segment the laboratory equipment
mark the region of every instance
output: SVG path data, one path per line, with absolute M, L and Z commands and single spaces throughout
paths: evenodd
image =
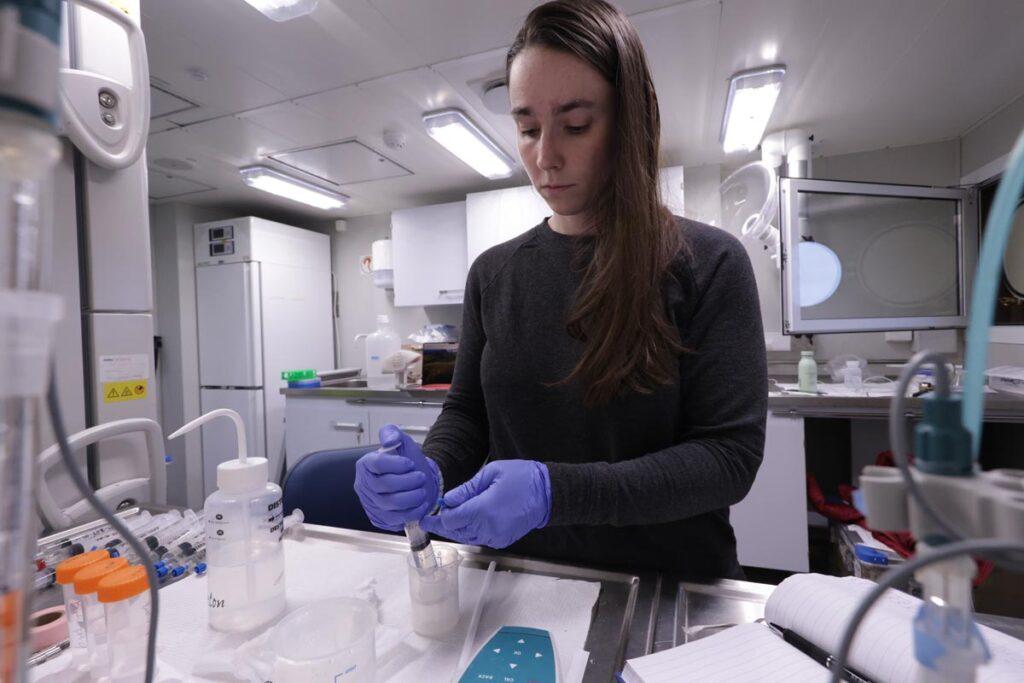
M 409 568 L 408 574 L 413 627 L 415 632 L 425 637 L 440 637 L 451 631 L 459 621 L 459 566 L 461 562 L 461 555 L 452 546 L 433 546 L 435 566 L 425 569 L 417 566 L 414 555 L 410 555 L 408 560 Z
M 326 235 L 254 217 L 243 217 L 194 225 L 200 398 L 202 413 L 224 407 L 242 415 L 251 455 L 267 458 L 271 481 L 279 481 L 283 463 L 285 397 L 278 391 L 286 385 L 279 373 L 295 368 L 330 367 L 334 365 L 330 241 Z M 234 436 L 227 424 L 204 425 L 201 435 L 204 496 L 214 492 L 218 465 L 234 453 Z
M 375 630 L 377 623 L 377 612 L 368 601 L 345 597 L 320 601 L 295 610 L 280 621 L 271 634 L 271 646 L 274 654 L 273 679 L 276 683 L 334 683 L 339 680 L 348 683 L 373 683 L 376 675 Z
M 800 391 L 813 392 L 817 392 L 817 375 L 818 369 L 813 355 L 813 351 L 805 350 L 801 352 L 801 358 L 798 364 L 798 387 Z
M 859 389 L 863 381 L 861 366 L 856 360 L 848 360 L 843 371 L 844 384 L 848 388 L 855 390 Z
M 418 521 L 409 521 L 404 524 L 404 530 L 410 543 L 411 559 L 414 567 L 424 571 L 436 568 L 436 557 L 427 533 L 423 531 Z M 400 441 L 390 446 L 377 449 L 382 453 L 394 453 L 402 443 Z
M 99 602 L 96 593 L 100 580 L 104 577 L 128 566 L 127 558 L 111 558 L 91 564 L 76 573 L 74 579 L 74 589 L 81 602 L 87 649 L 87 664 L 94 681 L 104 674 L 108 665 L 106 620 L 103 608 Z
M 116 420 L 86 429 L 70 436 L 68 440 L 71 449 L 77 452 L 105 441 L 118 442 L 144 434 L 145 449 L 132 449 L 120 458 L 116 475 L 112 473 L 94 493 L 112 511 L 127 503 L 135 504 L 140 501 L 162 505 L 166 503 L 166 475 L 165 452 L 162 429 L 156 420 L 138 417 Z M 36 493 L 39 515 L 54 530 L 66 529 L 98 518 L 98 513 L 80 496 L 71 483 L 70 476 L 63 464 L 58 445 L 54 444 L 39 455 L 39 479 Z M 137 388 L 142 396 L 146 390 L 144 384 L 140 383 L 132 387 L 122 389 L 134 397 Z
M 401 351 L 401 339 L 391 328 L 388 315 L 377 315 L 378 329 L 373 333 L 356 335 L 355 340 L 365 339 L 364 366 L 368 388 L 375 389 L 393 389 L 395 384 L 395 378 L 389 367 L 385 366 L 385 360 Z
M 129 566 L 107 575 L 100 580 L 97 589 L 97 600 L 103 605 L 107 636 L 108 663 L 106 669 L 109 683 L 134 683 L 142 678 L 146 665 L 146 643 L 149 633 L 150 597 L 148 591 L 148 581 L 145 569 L 140 566 Z
M 777 222 L 778 200 L 778 177 L 774 167 L 764 162 L 758 161 L 743 166 L 724 180 L 719 189 L 721 204 L 721 223 L 723 228 L 747 242 L 760 243 L 775 266 L 779 268 L 780 244 L 779 229 L 772 224 Z
M 226 460 L 218 456 L 217 477 L 218 489 L 207 498 L 204 507 L 207 546 L 209 626 L 222 631 L 246 631 L 262 626 L 282 613 L 285 608 L 284 556 L 281 541 L 284 528 L 281 487 L 268 481 L 268 462 L 266 458 L 248 456 L 245 428 L 238 413 L 227 409 L 218 409 L 205 414 L 181 427 L 168 438 L 174 439 L 216 418 L 232 420 L 235 429 L 237 459 Z
M 967 335 L 966 370 L 963 397 L 951 394 L 947 363 L 941 355 L 925 351 L 914 356 L 901 373 L 890 409 L 890 446 L 899 470 L 868 466 L 860 476 L 869 526 L 882 530 L 910 530 L 918 540 L 918 556 L 883 577 L 846 623 L 831 680 L 839 681 L 839 669 L 847 659 L 856 630 L 870 608 L 890 586 L 913 572 L 925 588 L 927 600 L 913 623 L 918 681 L 971 680 L 987 653 L 971 617 L 970 582 L 976 569 L 964 556 L 984 553 L 992 559 L 1019 567 L 1024 551 L 1024 504 L 1020 495 L 1023 470 L 979 470 L 977 460 L 980 446 L 986 359 L 1002 258 L 1024 186 L 1024 133 L 1018 137 L 997 191 L 987 226 L 973 285 L 970 323 Z M 903 407 L 906 389 L 918 368 L 926 363 L 935 366 L 936 389 L 923 402 L 923 420 L 915 429 L 914 465 L 908 461 Z
M 993 390 L 1005 393 L 1020 395 L 1024 395 L 1024 368 L 1012 366 L 999 366 L 988 369 L 985 373 L 988 378 L 988 384 Z
M 477 683 L 481 681 L 506 681 L 510 683 L 555 683 L 559 680 L 553 642 L 549 630 L 517 626 L 503 626 L 482 646 L 459 679 L 459 683 Z
M 93 550 L 66 560 L 56 567 L 55 580 L 62 588 L 63 602 L 67 618 L 72 666 L 85 661 L 87 654 L 84 619 L 81 598 L 75 591 L 74 582 L 75 577 L 83 568 L 110 558 L 107 550 Z
M 803 178 L 785 178 L 780 181 L 783 325 L 785 334 L 931 329 L 966 327 L 971 275 L 977 255 L 977 203 L 975 190 L 845 182 Z

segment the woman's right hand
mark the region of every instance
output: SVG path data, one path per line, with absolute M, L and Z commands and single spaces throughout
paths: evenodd
M 379 433 L 381 449 L 365 455 L 357 461 L 354 489 L 371 522 L 379 528 L 391 531 L 400 531 L 407 522 L 420 520 L 435 508 L 439 497 L 441 476 L 436 463 L 426 457 L 418 444 L 394 425 L 389 424 L 381 428 Z

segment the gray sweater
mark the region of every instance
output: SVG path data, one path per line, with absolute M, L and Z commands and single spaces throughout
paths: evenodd
M 545 221 L 521 236 L 486 251 L 472 264 L 466 284 L 462 331 L 452 386 L 440 416 L 425 442 L 424 451 L 438 463 L 448 490 L 471 477 L 488 459 L 533 459 L 546 463 L 551 477 L 551 515 L 547 527 L 531 532 L 510 548 L 516 553 L 584 563 L 674 570 L 691 577 L 740 576 L 728 508 L 747 494 L 762 459 L 767 397 L 766 358 L 756 285 L 743 245 L 725 231 L 682 218 L 676 219 L 688 248 L 673 263 L 665 292 L 667 307 L 688 351 L 680 357 L 678 380 L 647 395 L 632 393 L 595 408 L 584 407 L 582 387 L 577 383 L 549 386 L 568 375 L 580 356 L 581 344 L 566 333 L 565 319 L 580 279 L 578 263 L 590 253 L 591 238 L 566 236 L 552 231 Z

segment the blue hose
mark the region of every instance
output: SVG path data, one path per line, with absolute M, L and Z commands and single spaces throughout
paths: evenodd
M 966 341 L 965 382 L 962 406 L 962 418 L 964 426 L 972 436 L 972 455 L 975 462 L 978 457 L 984 408 L 984 389 L 990 329 L 993 322 L 999 284 L 1001 280 L 1003 255 L 1012 229 L 1014 216 L 1024 188 L 1024 131 L 1016 141 L 998 188 L 986 226 L 974 280 L 970 311 L 971 315 Z

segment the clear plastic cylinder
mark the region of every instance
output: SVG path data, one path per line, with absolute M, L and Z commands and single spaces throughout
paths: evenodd
M 88 655 L 87 661 L 91 676 L 95 680 L 104 675 L 108 667 L 109 661 L 107 650 L 107 631 L 104 610 L 96 595 L 100 582 L 104 577 L 128 566 L 128 561 L 124 558 L 113 558 L 95 563 L 84 568 L 76 574 L 74 582 L 75 591 L 81 601 Z
M 56 583 L 61 585 L 69 636 L 69 652 L 72 659 L 73 665 L 86 662 L 87 657 L 87 648 L 81 598 L 75 591 L 74 582 L 75 576 L 81 571 L 87 567 L 109 558 L 108 552 L 104 550 L 98 550 L 78 555 L 58 564 L 56 568 L 55 577 Z
M 459 598 L 459 566 L 462 558 L 454 548 L 433 544 L 436 560 L 436 568 L 417 568 L 411 553 L 409 557 L 409 584 L 413 629 L 417 634 L 427 637 L 437 637 L 445 635 L 455 627 L 459 620 L 460 609 Z
M 282 488 L 274 484 L 267 483 L 254 491 L 233 493 L 220 489 L 209 496 L 204 507 L 206 526 L 206 561 L 208 568 L 209 624 L 212 629 L 223 631 L 247 631 L 267 623 L 282 613 L 285 608 L 284 559 L 281 539 L 283 532 Z
M 150 595 L 145 567 L 136 565 L 113 573 L 101 580 L 97 593 L 98 600 L 103 605 L 107 635 L 108 664 L 105 671 L 104 683 L 135 683 L 143 680 L 146 667 L 146 654 L 151 608 Z

